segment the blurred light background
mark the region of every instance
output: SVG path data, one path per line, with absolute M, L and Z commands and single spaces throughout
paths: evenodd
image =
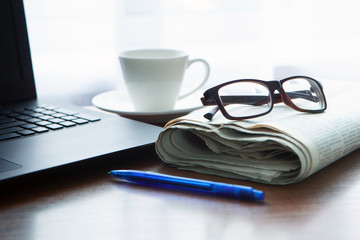
M 172 48 L 185 50 L 190 53 L 190 57 L 200 57 L 205 59 L 212 65 L 210 79 L 205 88 L 231 79 L 246 78 L 272 79 L 298 74 L 335 79 L 339 81 L 360 81 L 360 8 L 360 2 L 355 0 L 197 0 L 34 0 L 24 0 L 36 81 L 39 97 L 54 97 L 80 105 L 89 105 L 93 96 L 102 92 L 123 87 L 122 75 L 117 56 L 120 51 L 138 48 Z M 190 71 L 188 75 L 201 75 L 201 69 Z

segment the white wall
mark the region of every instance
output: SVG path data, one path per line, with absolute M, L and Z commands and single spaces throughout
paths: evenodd
M 39 96 L 70 96 L 72 101 L 81 104 L 89 103 L 92 96 L 97 93 L 122 86 L 122 78 L 117 56 L 120 51 L 132 48 L 154 47 L 177 48 L 186 50 L 194 57 L 202 57 L 208 60 L 212 68 L 210 80 L 207 86 L 232 79 L 249 77 L 254 78 L 270 79 L 295 74 L 306 74 L 314 77 L 323 76 L 341 80 L 360 81 L 360 40 L 360 3 L 355 0 L 199 0 L 36 0 L 25 0 L 31 46 Z

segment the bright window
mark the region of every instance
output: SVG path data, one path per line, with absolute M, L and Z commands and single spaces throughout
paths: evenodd
M 153 47 L 182 49 L 188 51 L 192 57 L 202 57 L 209 61 L 212 70 L 208 86 L 224 81 L 245 77 L 269 79 L 296 74 L 304 74 L 316 77 L 324 76 L 341 80 L 360 81 L 360 16 L 358 12 L 360 5 L 359 1 L 350 0 L 195 0 L 40 0 L 25 0 L 25 4 L 35 73 L 39 96 L 70 96 L 72 102 L 88 105 L 92 96 L 100 92 L 117 88 L 122 86 L 122 77 L 117 57 L 120 51 L 128 49 Z

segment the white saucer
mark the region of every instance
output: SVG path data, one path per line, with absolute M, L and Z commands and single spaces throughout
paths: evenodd
M 124 117 L 134 119 L 136 120 L 154 124 L 163 124 L 170 120 L 187 114 L 194 110 L 201 108 L 202 104 L 200 100 L 201 92 L 197 92 L 186 98 L 179 100 L 176 104 L 174 110 L 154 112 L 136 112 L 126 92 L 118 90 L 112 90 L 96 95 L 92 100 L 93 105 L 102 110 L 108 111 L 114 113 L 116 113 Z

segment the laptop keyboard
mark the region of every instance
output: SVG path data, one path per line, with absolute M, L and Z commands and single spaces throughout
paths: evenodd
M 41 105 L 34 107 L 26 108 L 5 112 L 0 112 L 0 141 L 48 132 L 53 130 L 57 130 L 98 121 L 100 120 L 100 118 L 66 109 L 48 105 Z

